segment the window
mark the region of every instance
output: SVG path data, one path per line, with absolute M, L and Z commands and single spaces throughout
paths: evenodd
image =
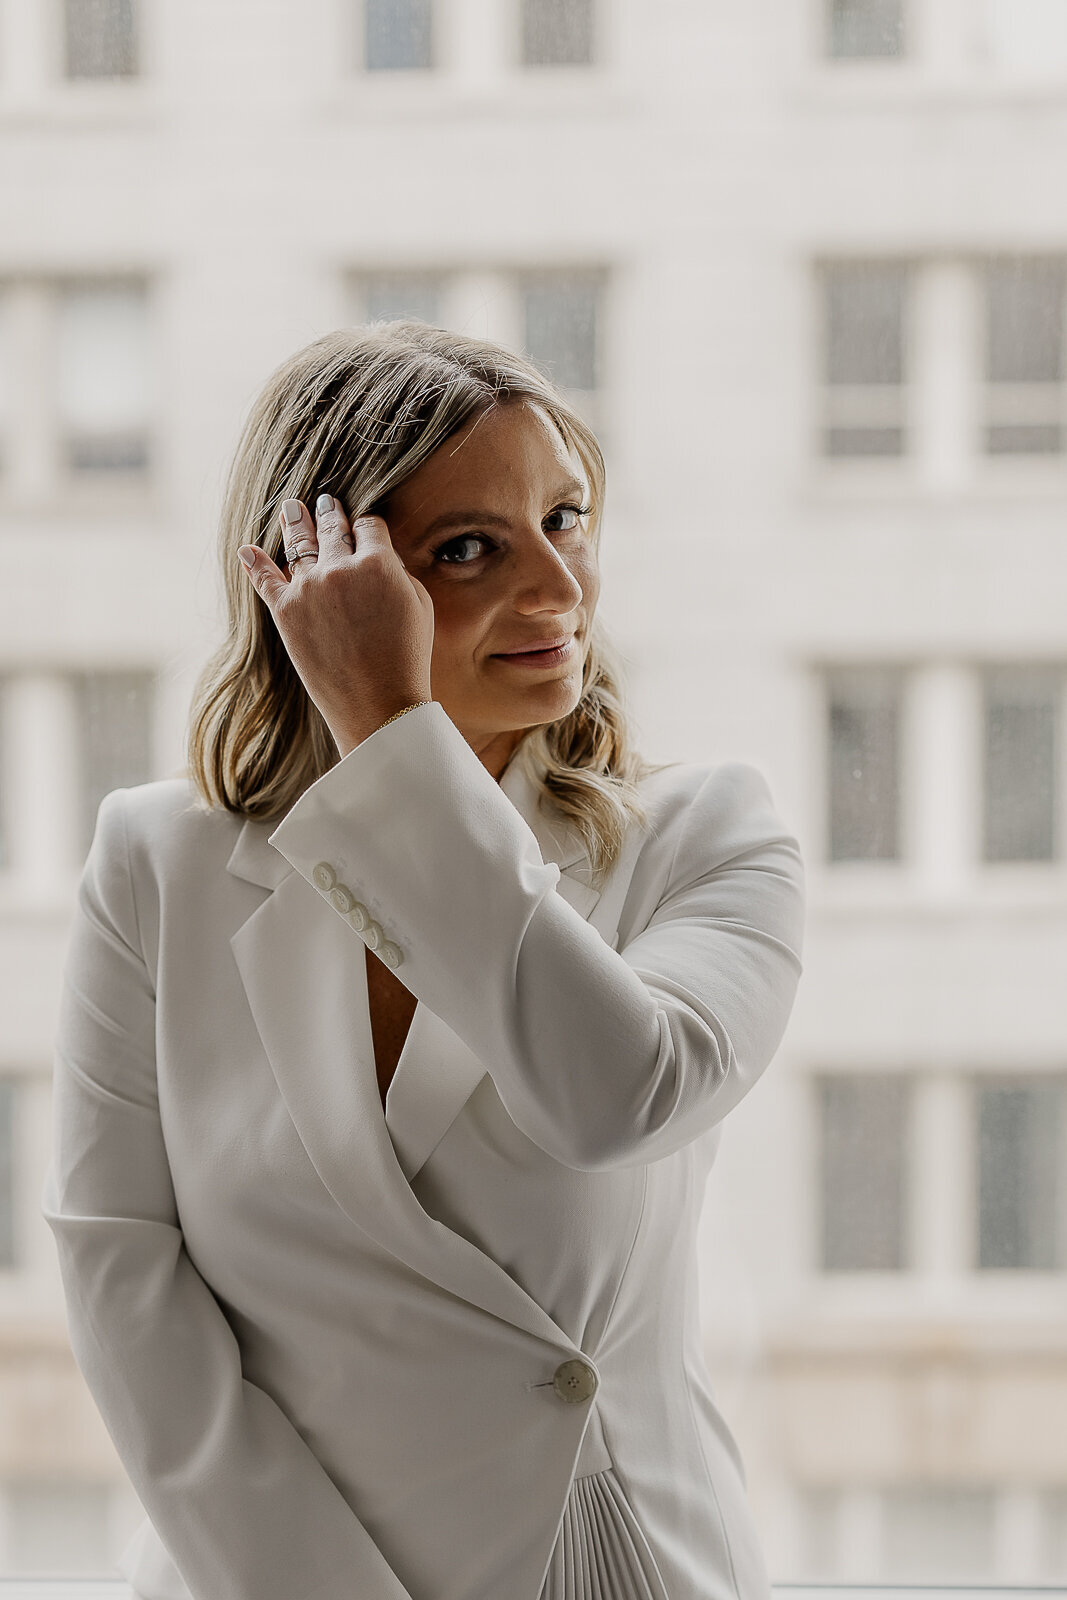
M 986 269 L 986 341 L 987 421 L 985 447 L 989 454 L 1055 454 L 1064 449 L 1064 317 L 1067 301 L 1067 264 L 1059 258 L 1012 258 L 989 262 Z
M 819 1083 L 821 1266 L 824 1271 L 899 1270 L 905 1265 L 905 1200 L 907 1177 L 907 1124 L 909 1084 L 899 1076 L 833 1075 Z
M 594 0 L 521 0 L 521 61 L 526 66 L 589 66 L 594 58 Z
M 136 23 L 133 0 L 64 0 L 65 75 L 69 79 L 130 78 L 138 72 Z
M 872 261 L 828 263 L 822 268 L 824 412 L 822 442 L 823 454 L 832 457 L 896 457 L 906 450 L 906 316 L 910 268 L 903 262 Z
M 568 271 L 550 270 L 524 275 L 520 281 L 523 345 L 530 358 L 562 389 L 590 396 L 600 385 L 600 323 L 602 319 L 603 274 L 596 271 Z
M 104 796 L 114 788 L 135 786 L 152 779 L 152 754 L 154 678 L 150 672 L 93 672 L 78 675 L 75 681 L 82 781 L 81 796 L 81 847 L 84 855 L 91 843 L 98 807 Z
M 1057 818 L 1060 805 L 1058 778 L 1062 682 L 1059 670 L 1040 667 L 998 667 L 986 670 L 984 701 L 984 860 L 989 861 L 1050 861 L 1057 855 Z
M 440 274 L 398 270 L 361 275 L 357 284 L 357 296 L 361 304 L 363 320 L 368 321 L 416 318 L 435 326 L 441 326 L 443 283 Z
M 1064 1214 L 1067 1209 L 1067 1183 L 1064 1179 L 1065 1093 L 1061 1081 L 1023 1081 L 1013 1079 L 998 1083 L 980 1083 L 976 1086 L 978 1138 L 977 1268 L 984 1270 L 1053 1270 L 1067 1265 Z
M 831 861 L 900 859 L 899 825 L 901 681 L 896 669 L 859 667 L 835 669 L 828 678 L 829 760 L 828 854 Z
M 12 1078 L 0 1078 L 0 1269 L 11 1268 L 16 1264 L 16 1247 L 14 1209 L 14 1163 L 16 1096 L 16 1083 Z
M 835 58 L 878 58 L 903 56 L 905 48 L 904 0 L 828 0 L 828 54 Z
M 74 283 L 60 289 L 57 310 L 57 416 L 63 460 L 68 471 L 76 476 L 142 473 L 149 465 L 148 324 L 147 296 L 143 285 L 132 283 Z
M 368 71 L 402 71 L 431 69 L 433 65 L 433 31 L 432 0 L 364 0 L 364 65 Z

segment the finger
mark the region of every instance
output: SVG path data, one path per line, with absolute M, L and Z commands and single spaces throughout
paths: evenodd
M 279 598 L 289 587 L 289 583 L 281 571 L 265 551 L 254 546 L 241 546 L 238 554 L 253 586 L 272 612 Z
M 318 551 L 318 545 L 315 524 L 301 501 L 293 496 L 282 501 L 280 517 L 283 537 L 283 551 L 291 577 L 297 575 L 301 562 L 289 564 L 287 553 L 299 551 Z
M 355 550 L 355 540 L 347 516 L 340 501 L 336 497 L 324 492 L 317 497 L 315 512 L 318 545 L 322 558 L 328 561 L 334 561 L 347 557 Z
M 383 518 L 377 515 L 365 514 L 354 519 L 351 525 L 352 531 L 357 547 L 362 551 L 376 548 L 394 550 L 387 524 Z

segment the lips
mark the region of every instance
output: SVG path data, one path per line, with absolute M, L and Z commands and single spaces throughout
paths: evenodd
M 562 647 L 571 641 L 572 635 L 563 635 L 548 639 L 532 642 L 517 649 L 505 652 L 499 652 L 500 655 L 512 655 L 536 653 Z

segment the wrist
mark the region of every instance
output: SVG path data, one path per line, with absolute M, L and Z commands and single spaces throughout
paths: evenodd
M 373 733 L 399 719 L 408 712 L 422 705 L 433 703 L 428 691 L 425 695 L 413 694 L 391 708 L 381 708 L 374 719 L 361 720 L 360 725 L 333 732 L 341 760 Z

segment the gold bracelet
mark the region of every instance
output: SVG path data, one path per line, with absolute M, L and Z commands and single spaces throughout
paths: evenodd
M 432 704 L 433 702 L 429 700 L 427 701 L 418 702 L 404 708 L 393 715 L 377 728 L 372 731 L 376 732 L 409 711 L 424 705 Z

